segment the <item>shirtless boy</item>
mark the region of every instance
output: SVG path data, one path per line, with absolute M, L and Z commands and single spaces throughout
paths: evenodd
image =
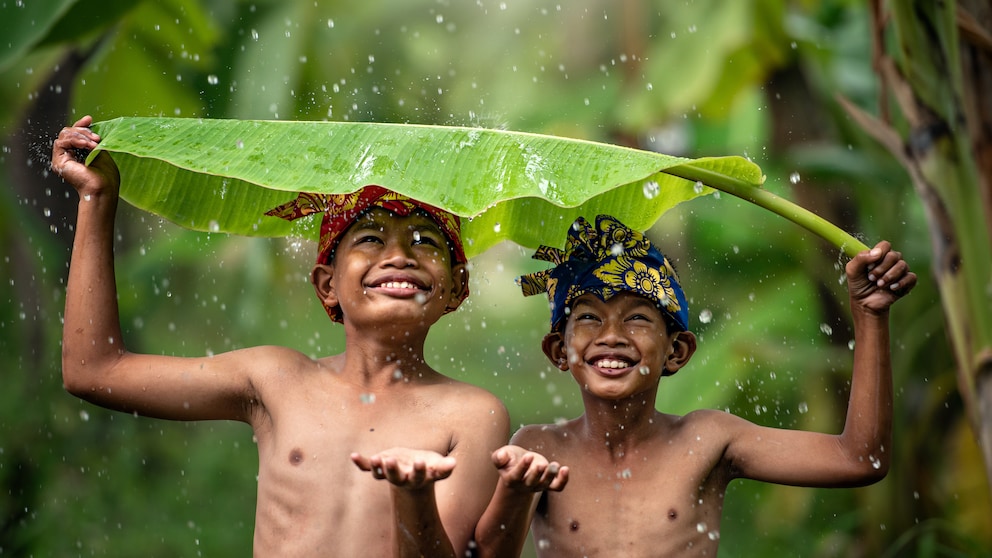
M 585 414 L 562 424 L 525 426 L 512 437 L 512 446 L 493 455 L 503 477 L 477 531 L 480 548 L 489 556 L 518 556 L 530 524 L 539 557 L 577 557 L 716 556 L 724 493 L 730 480 L 741 478 L 798 486 L 849 487 L 874 483 L 885 476 L 890 461 L 892 389 L 888 319 L 889 307 L 914 287 L 917 277 L 886 241 L 854 257 L 845 267 L 855 334 L 851 394 L 843 433 L 835 435 L 762 427 L 725 412 L 701 409 L 680 417 L 655 410 L 660 378 L 673 374 L 687 364 L 696 349 L 696 338 L 688 329 L 688 305 L 671 263 L 642 235 L 607 216 L 599 216 L 594 227 L 581 218 L 571 227 L 565 251 L 542 247 L 534 258 L 552 262 L 557 267 L 521 278 L 524 295 L 547 293 L 552 307 L 551 331 L 543 340 L 543 350 L 555 367 L 570 371 L 580 388 Z M 508 456 L 521 456 L 547 464 L 568 464 L 568 487 L 555 492 L 550 470 L 528 479 Z
M 323 211 L 318 261 L 311 276 L 319 300 L 333 319 L 344 325 L 345 352 L 315 360 L 289 348 L 263 346 L 196 358 L 136 354 L 126 350 L 119 321 L 112 244 L 121 175 L 105 151 L 88 168 L 73 159 L 74 152 L 96 149 L 100 138 L 89 129 L 89 116 L 62 130 L 53 146 L 52 168 L 77 190 L 80 200 L 68 283 L 63 342 L 63 378 L 66 390 L 97 405 L 139 415 L 174 420 L 237 420 L 252 426 L 260 459 L 253 547 L 255 556 L 315 556 L 464 555 L 498 477 L 489 457 L 509 436 L 508 416 L 500 400 L 484 390 L 440 375 L 424 361 L 424 343 L 430 326 L 461 303 L 467 293 L 467 273 L 456 218 L 440 210 L 377 187 L 367 187 L 350 196 L 303 196 L 269 213 L 288 218 Z M 387 469 L 394 484 L 376 482 Z M 384 462 L 372 475 L 360 469 Z

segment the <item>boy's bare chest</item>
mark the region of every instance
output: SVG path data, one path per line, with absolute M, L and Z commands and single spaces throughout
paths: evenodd
M 454 434 L 452 421 L 445 420 L 448 413 L 443 406 L 434 401 L 429 390 L 382 394 L 350 387 L 320 385 L 298 390 L 278 404 L 269 406 L 269 428 L 255 429 L 260 446 L 264 443 L 271 445 L 273 450 L 285 452 L 298 448 L 302 451 L 348 456 L 354 451 L 367 455 L 398 446 L 432 450 L 444 454 L 448 452 Z
M 562 555 L 635 556 L 658 555 L 658 549 L 685 550 L 687 545 L 709 546 L 711 536 L 717 537 L 725 483 L 712 473 L 720 457 L 714 448 L 659 445 L 628 453 L 620 458 L 599 457 L 593 452 L 563 452 L 556 458 L 570 467 L 569 483 L 561 493 L 547 493 L 535 523 L 535 536 L 558 542 L 569 550 Z

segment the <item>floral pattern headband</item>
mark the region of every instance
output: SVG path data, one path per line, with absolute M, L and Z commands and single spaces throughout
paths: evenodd
M 642 233 L 629 228 L 609 215 L 598 215 L 594 228 L 581 216 L 570 226 L 565 250 L 544 246 L 540 246 L 532 258 L 552 263 L 556 267 L 517 278 L 525 297 L 546 292 L 551 308 L 551 331 L 560 331 L 564 326 L 567 310 L 575 299 L 585 294 L 594 294 L 605 301 L 621 291 L 631 292 L 651 299 L 680 332 L 688 330 L 688 304 L 674 268 L 669 261 Z

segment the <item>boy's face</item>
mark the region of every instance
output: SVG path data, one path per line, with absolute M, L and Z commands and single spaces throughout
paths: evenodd
M 315 284 L 321 269 L 328 274 L 328 292 L 324 293 L 317 284 L 318 294 L 327 306 L 339 305 L 346 319 L 356 323 L 367 321 L 374 324 L 416 321 L 428 326 L 437 321 L 444 313 L 457 307 L 467 283 L 467 273 L 462 264 L 453 267 L 446 236 L 432 219 L 419 213 L 403 216 L 394 215 L 381 208 L 374 208 L 358 218 L 341 237 L 331 264 L 315 268 Z
M 669 334 L 664 316 L 650 299 L 628 292 L 621 292 L 604 302 L 594 295 L 588 294 L 576 299 L 562 331 L 549 334 L 544 341 L 544 349 L 551 362 L 563 370 L 568 369 L 584 391 L 603 399 L 618 400 L 650 390 L 656 390 L 660 376 L 673 374 L 688 361 L 695 349 L 695 337 L 689 332 L 676 332 Z

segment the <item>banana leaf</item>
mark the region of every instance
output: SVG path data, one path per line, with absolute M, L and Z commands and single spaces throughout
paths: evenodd
M 263 213 L 303 193 L 349 193 L 369 184 L 377 184 L 462 216 L 466 254 L 471 258 L 505 239 L 533 249 L 541 244 L 562 246 L 568 225 L 578 216 L 612 215 L 633 228 L 646 231 L 668 208 L 720 189 L 768 208 L 818 233 L 851 255 L 865 246 L 815 215 L 761 188 L 764 178 L 758 166 L 741 157 L 684 158 L 589 141 L 493 129 L 378 123 L 261 121 L 150 117 L 127 117 L 95 123 L 92 127 L 102 138 L 99 148 L 89 155 L 88 162 L 100 151 L 111 152 L 122 173 L 122 197 L 130 203 L 190 229 L 253 236 L 318 237 L 319 217 L 289 222 Z

